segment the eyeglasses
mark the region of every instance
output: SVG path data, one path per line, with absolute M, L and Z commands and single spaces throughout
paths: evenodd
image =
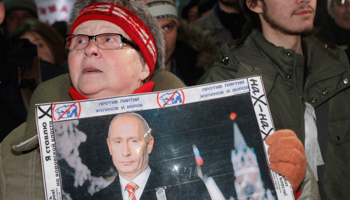
M 134 49 L 139 50 L 138 46 L 131 41 L 124 37 L 123 35 L 115 33 L 103 33 L 93 36 L 91 36 L 82 34 L 78 34 L 68 35 L 66 38 L 66 48 L 70 51 L 80 50 L 85 49 L 88 45 L 90 40 L 93 39 L 95 40 L 97 46 L 102 49 L 109 50 L 117 49 L 121 49 L 123 45 L 127 44 L 134 48 Z
M 343 8 L 347 7 L 350 3 L 350 0 L 335 0 L 333 4 L 333 5 L 338 7 Z

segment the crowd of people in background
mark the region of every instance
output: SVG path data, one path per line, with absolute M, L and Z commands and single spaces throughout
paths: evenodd
M 25 0 L 21 1 L 3 0 L 2 5 L 4 18 L 1 25 L 1 44 L 0 63 L 1 71 L 0 110 L 1 128 L 0 139 L 2 140 L 8 133 L 26 120 L 31 95 L 37 86 L 44 81 L 48 80 L 61 74 L 65 71 L 63 66 L 59 66 L 66 61 L 68 52 L 65 48 L 64 38 L 53 28 L 49 25 L 39 21 L 38 18 L 37 6 L 34 0 Z
M 173 13 L 165 17 L 160 13 L 152 13 L 159 21 L 164 33 L 166 44 L 167 53 L 166 58 L 166 71 L 170 71 L 180 78 L 187 86 L 195 85 L 200 77 L 212 66 L 217 52 L 221 46 L 232 39 L 236 40 L 242 37 L 245 30 L 246 19 L 240 11 L 239 0 L 190 0 L 186 6 L 181 10 L 181 15 L 177 16 L 179 12 L 175 6 L 175 2 L 170 0 L 168 6 L 173 6 Z M 41 64 L 44 71 L 42 74 L 44 81 L 63 73 L 68 73 L 68 66 L 66 62 L 68 51 L 65 50 L 66 22 L 62 21 L 49 25 L 38 20 L 37 6 L 34 0 L 20 0 L 16 1 L 6 0 L 3 3 L 6 14 L 1 29 L 4 35 L 10 36 L 21 39 L 26 38 L 37 47 L 37 57 L 41 58 Z M 334 1 L 328 0 L 327 4 L 327 8 L 318 8 L 316 13 L 313 32 L 322 41 L 332 48 L 341 48 L 350 56 L 350 36 L 349 38 L 350 29 L 348 1 Z M 26 115 L 23 113 L 21 119 L 2 134 L 1 139 L 11 130 L 25 120 Z M 56 69 L 46 72 L 47 64 Z M 148 5 L 158 0 L 149 1 L 145 0 Z M 1 103 L 6 102 L 10 102 L 3 99 Z M 160 9 L 161 7 L 152 10 Z
M 158 36 L 165 40 L 164 62 L 158 57 L 156 70 L 172 72 L 184 85 L 188 86 L 258 74 L 262 75 L 269 100 L 274 121 L 277 129 L 292 129 L 305 147 L 306 156 L 312 172 L 318 179 L 319 189 L 322 199 L 345 199 L 349 197 L 350 159 L 350 132 L 349 123 L 350 93 L 348 88 L 350 76 L 349 60 L 350 56 L 350 0 L 327 0 L 327 7 L 316 7 L 316 0 L 300 0 L 292 3 L 288 0 L 190 0 L 182 10 L 177 10 L 175 0 L 142 0 L 158 23 L 163 33 Z M 0 0 L 0 126 L 0 142 L 13 130 L 26 121 L 31 97 L 36 88 L 43 82 L 74 70 L 68 61 L 69 52 L 75 51 L 66 44 L 67 22 L 60 22 L 50 25 L 39 20 L 37 6 L 34 0 Z M 300 172 L 305 173 L 296 178 L 281 169 L 280 173 L 287 173 L 286 177 L 295 182 L 294 192 L 299 195 L 305 181 L 304 174 L 311 173 L 305 168 L 301 167 Z M 315 141 L 308 140 L 308 123 L 304 123 L 308 117 L 312 119 L 312 132 L 317 135 Z M 144 81 L 153 74 L 151 70 L 138 84 L 148 84 Z M 288 14 L 299 17 L 297 21 L 288 18 Z M 79 84 L 73 82 L 75 89 L 79 90 Z M 316 146 L 313 150 L 308 150 L 308 145 Z M 295 8 L 287 11 L 286 7 Z M 315 157 L 322 158 L 315 161 Z M 294 110 L 288 114 L 289 110 Z

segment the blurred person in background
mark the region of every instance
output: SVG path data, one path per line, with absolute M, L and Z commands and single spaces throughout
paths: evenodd
M 217 2 L 217 0 L 199 0 L 198 5 L 198 10 L 199 18 L 203 17 L 208 14 L 210 13 L 210 12 L 214 7 Z
M 328 10 L 330 15 L 334 20 L 336 24 L 340 27 L 345 29 L 350 30 L 350 1 L 348 0 L 328 0 Z
M 214 6 L 217 2 L 217 0 L 192 0 L 182 9 L 181 13 L 181 17 L 190 23 L 196 21 L 202 17 L 210 13 Z
M 52 27 L 38 20 L 34 19 L 29 19 L 22 24 L 14 30 L 11 36 L 22 39 L 28 39 L 29 41 L 37 46 L 37 51 L 38 57 L 45 61 L 40 64 L 45 65 L 55 65 L 57 68 L 61 64 L 67 60 L 68 51 L 65 48 L 65 41 L 59 33 Z M 60 69 L 65 72 L 68 72 L 68 69 Z M 45 76 L 45 73 L 41 74 Z
M 326 20 L 324 25 L 320 28 L 317 35 L 321 41 L 326 42 L 329 47 L 333 48 L 337 47 L 345 51 L 349 59 L 350 57 L 350 0 L 328 0 L 327 3 L 328 12 L 329 16 L 329 20 Z
M 199 0 L 190 0 L 188 4 L 182 9 L 181 13 L 181 17 L 186 20 L 186 21 L 190 23 L 195 21 L 199 19 L 200 18 L 198 10 L 198 4 Z
M 67 22 L 63 21 L 58 21 L 56 22 L 51 25 L 62 37 L 63 38 L 65 38 L 67 34 Z
M 164 67 L 165 47 L 164 40 L 158 23 L 147 10 L 144 4 L 137 0 L 109 0 L 114 3 L 102 2 L 97 3 L 92 0 L 78 0 L 71 15 L 69 26 L 70 34 L 67 38 L 67 46 L 70 50 L 68 61 L 70 69 L 70 75 L 66 74 L 41 84 L 34 93 L 32 98 L 27 121 L 10 133 L 0 144 L 0 199 L 45 199 L 41 163 L 34 107 L 35 103 L 41 103 L 100 98 L 136 93 L 140 93 L 185 87 L 173 74 L 163 71 Z M 109 11 L 120 9 L 129 16 L 124 18 Z M 144 41 L 140 38 L 141 33 L 147 35 L 148 40 Z M 141 31 L 135 31 L 135 25 L 139 26 Z M 104 43 L 105 39 L 112 39 L 110 43 Z M 107 7 L 111 9 L 102 9 L 98 6 Z M 301 164 L 306 166 L 306 161 Z M 301 190 L 308 189 L 302 187 Z M 297 176 L 303 173 L 297 173 Z M 81 176 L 77 178 L 85 178 Z
M 218 0 L 218 2 L 210 12 L 210 13 L 193 23 L 198 26 L 204 30 L 209 30 L 211 35 L 216 38 L 219 42 L 221 47 L 225 43 L 232 39 L 239 39 L 242 35 L 242 30 L 245 23 L 245 18 L 240 12 L 238 0 Z
M 0 111 L 0 141 L 12 130 L 22 123 L 26 121 L 28 107 L 31 95 L 35 88 L 42 82 L 61 74 L 61 72 L 57 67 L 49 66 L 48 67 L 41 61 L 37 57 L 37 47 L 31 43 L 26 39 L 19 39 L 11 38 L 7 35 L 3 33 L 0 33 Z M 5 10 L 3 4 L 0 4 L 0 24 L 2 23 L 5 17 Z
M 3 0 L 3 3 L 5 8 L 6 16 L 5 14 L 5 19 L 3 25 L 3 30 L 6 34 L 11 35 L 12 32 L 21 24 L 27 19 L 38 19 L 37 6 L 34 0 Z
M 213 63 L 216 53 L 219 47 L 215 39 L 198 27 L 186 22 L 185 20 L 179 20 L 177 16 L 177 11 L 173 0 L 144 0 L 151 13 L 158 21 L 162 29 L 166 43 L 166 49 L 165 70 L 171 72 L 181 79 L 187 86 L 195 85 L 198 80 Z

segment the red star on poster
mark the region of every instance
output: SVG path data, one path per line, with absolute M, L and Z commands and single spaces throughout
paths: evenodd
M 56 6 L 54 5 L 50 6 L 49 5 L 49 9 L 51 13 L 56 12 Z

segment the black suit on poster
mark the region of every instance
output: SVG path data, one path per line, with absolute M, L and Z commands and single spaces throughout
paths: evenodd
M 183 183 L 179 184 L 180 182 L 176 176 L 169 174 L 165 174 L 158 171 L 159 170 L 152 169 L 144 190 L 139 200 L 157 200 L 156 193 L 156 189 L 162 187 L 165 189 L 166 196 L 167 200 L 202 200 L 211 199 L 206 187 L 202 180 L 200 180 L 184 184 Z M 94 194 L 90 199 L 97 200 L 103 199 L 106 200 L 123 200 L 120 182 L 118 174 L 113 182 L 105 188 Z

